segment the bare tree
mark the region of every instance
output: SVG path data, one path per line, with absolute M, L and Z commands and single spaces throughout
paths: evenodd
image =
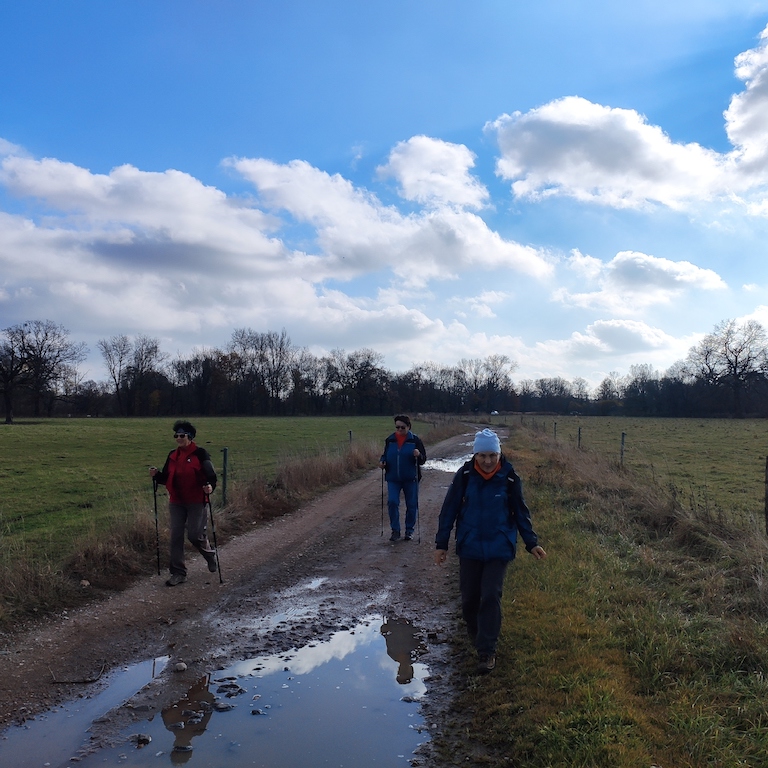
M 278 409 L 280 401 L 285 397 L 290 387 L 291 377 L 291 367 L 296 355 L 296 349 L 292 344 L 287 332 L 284 328 L 281 333 L 269 332 L 263 335 L 263 344 L 262 367 L 264 374 L 264 378 L 270 398 L 270 407 L 274 410 Z
M 114 391 L 117 402 L 119 415 L 124 415 L 124 406 L 121 394 L 124 374 L 131 360 L 132 350 L 132 345 L 127 335 L 122 334 L 113 336 L 108 339 L 100 339 L 97 344 L 105 363 Z
M 124 377 L 125 387 L 128 397 L 126 404 L 126 409 L 129 414 L 149 412 L 153 384 L 158 378 L 163 376 L 162 370 L 168 358 L 167 354 L 161 351 L 158 339 L 140 334 L 134 340 L 130 363 L 124 370 Z
M 572 396 L 571 383 L 561 377 L 553 377 L 537 379 L 535 383 L 536 391 L 543 409 L 559 412 L 564 412 L 567 408 L 569 401 Z
M 718 324 L 712 333 L 705 336 L 699 344 L 691 348 L 685 362 L 694 377 L 714 387 L 730 388 L 733 412 L 736 417 L 744 417 L 744 395 L 758 380 L 763 379 L 768 371 L 768 338 L 762 325 L 751 320 L 740 325 L 734 320 L 725 320 Z
M 22 353 L 21 342 L 21 326 L 16 325 L 2 330 L 3 339 L 0 343 L 0 387 L 3 393 L 5 416 L 5 423 L 10 425 L 13 421 L 13 396 L 17 388 L 23 384 L 26 368 L 26 364 Z
M 617 400 L 622 397 L 624 386 L 623 380 L 618 372 L 611 371 L 598 386 L 596 392 L 596 399 L 606 401 L 613 400 Z
M 575 377 L 571 383 L 572 395 L 574 399 L 580 402 L 585 403 L 589 400 L 589 384 L 583 377 Z
M 466 394 L 471 410 L 478 410 L 482 402 L 482 392 L 485 386 L 486 380 L 486 372 L 483 360 L 478 358 L 468 359 L 465 358 L 458 361 L 456 368 L 466 384 Z
M 505 355 L 494 354 L 487 357 L 483 362 L 483 368 L 485 375 L 486 399 L 486 408 L 489 412 L 497 406 L 496 401 L 499 395 L 511 389 L 511 374 L 519 367 Z
M 67 375 L 71 375 L 71 369 L 76 366 L 85 359 L 87 348 L 84 343 L 74 343 L 69 340 L 69 331 L 50 320 L 36 320 L 23 323 L 16 327 L 20 340 L 20 351 L 25 363 L 26 384 L 32 392 L 33 414 L 39 417 L 41 402 L 45 396 L 55 397 L 56 389 Z

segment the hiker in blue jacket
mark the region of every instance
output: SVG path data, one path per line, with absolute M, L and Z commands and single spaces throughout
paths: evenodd
M 412 540 L 418 516 L 418 482 L 421 476 L 420 467 L 426 462 L 426 452 L 423 443 L 419 437 L 410 431 L 411 422 L 408 416 L 401 414 L 394 416 L 395 432 L 387 437 L 379 465 L 385 471 L 388 493 L 388 510 L 391 528 L 390 542 L 401 539 L 401 532 L 399 506 L 401 491 L 404 497 L 406 507 L 405 522 L 405 541 Z
M 459 558 L 462 614 L 478 656 L 477 671 L 482 674 L 492 671 L 496 663 L 496 648 L 502 620 L 501 605 L 502 592 L 507 565 L 515 558 L 518 531 L 527 549 L 538 560 L 547 557 L 532 527 L 530 513 L 524 501 L 520 479 L 511 464 L 502 454 L 498 435 L 489 429 L 485 429 L 475 435 L 472 459 L 464 464 L 454 477 L 441 509 L 436 537 L 435 562 L 440 566 L 446 561 L 448 545 L 452 529 L 456 525 L 456 552 Z

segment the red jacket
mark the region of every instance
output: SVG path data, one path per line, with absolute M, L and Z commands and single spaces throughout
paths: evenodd
M 204 503 L 206 499 L 202 489 L 205 484 L 210 483 L 212 487 L 216 487 L 217 477 L 213 467 L 210 455 L 205 449 L 197 446 L 193 441 L 188 446 L 170 451 L 162 470 L 155 475 L 157 482 L 165 485 L 168 491 L 170 502 L 180 504 Z

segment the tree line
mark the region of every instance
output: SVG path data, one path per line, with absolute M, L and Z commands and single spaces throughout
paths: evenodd
M 725 320 L 662 375 L 649 365 L 633 365 L 627 375 L 609 374 L 592 392 L 584 379 L 550 378 L 511 380 L 517 364 L 504 355 L 461 360 L 453 366 L 423 361 L 405 372 L 391 372 L 383 366 L 383 355 L 368 347 L 350 353 L 338 348 L 321 357 L 293 344 L 285 330 L 260 332 L 249 328 L 235 329 L 225 348 L 200 348 L 174 359 L 162 350 L 158 338 L 117 334 L 96 343 L 109 377 L 103 381 L 83 380 L 78 368 L 89 352 L 85 344 L 72 341 L 66 328 L 49 320 L 33 320 L 0 331 L 0 380 L 6 423 L 12 423 L 15 414 L 30 416 L 161 416 L 178 415 L 379 415 L 401 411 L 459 413 L 511 411 L 646 416 L 768 416 L 768 337 L 760 323 Z

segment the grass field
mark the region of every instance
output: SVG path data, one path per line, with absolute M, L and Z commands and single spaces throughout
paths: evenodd
M 539 563 L 522 552 L 508 573 L 503 600 L 504 617 L 497 668 L 487 679 L 466 675 L 445 733 L 463 733 L 461 748 L 437 738 L 444 766 L 509 764 L 540 768 L 646 768 L 650 766 L 763 768 L 768 754 L 768 705 L 766 675 L 768 667 L 768 541 L 762 529 L 744 525 L 747 516 L 721 515 L 713 500 L 732 498 L 733 481 L 761 473 L 747 457 L 759 454 L 764 427 L 760 422 L 668 422 L 582 419 L 582 451 L 566 438 L 565 421 L 558 419 L 558 439 L 554 441 L 553 420 L 519 427 L 519 419 L 506 446 L 522 476 L 536 529 L 549 556 Z M 710 506 L 692 505 L 663 485 L 647 481 L 652 465 L 668 454 L 682 454 L 679 464 L 665 460 L 672 476 L 682 466 L 693 484 L 705 477 Z M 619 463 L 620 431 L 643 445 L 643 461 Z M 460 664 L 471 670 L 473 654 L 462 632 L 454 638 Z M 734 475 L 725 489 L 711 472 L 712 463 L 726 464 Z M 587 434 L 595 444 L 602 424 L 606 458 L 584 445 Z M 741 450 L 741 464 L 729 455 Z
M 593 451 L 618 463 L 622 460 L 622 432 L 624 436 L 623 466 L 666 486 L 674 485 L 677 493 L 688 505 L 722 512 L 735 522 L 740 518 L 764 517 L 766 458 L 768 454 L 768 420 L 749 419 L 740 420 L 666 419 L 595 417 L 544 417 L 527 415 L 521 419 L 526 426 L 535 425 L 547 435 L 565 445 L 581 447 L 584 451 Z M 521 417 L 507 417 L 510 424 L 520 424 Z
M 169 451 L 173 449 L 172 419 L 36 419 L 0 426 L 0 539 L 6 549 L 22 551 L 30 555 L 67 555 L 79 535 L 109 526 L 116 517 L 133 515 L 138 505 L 153 506 L 152 484 L 147 470 L 150 465 L 162 466 Z M 192 420 L 197 429 L 196 442 L 208 450 L 220 475 L 226 446 L 228 461 L 228 483 L 230 487 L 258 475 L 270 479 L 280 463 L 294 458 L 345 448 L 351 441 L 382 443 L 392 428 L 391 417 L 352 417 L 348 418 L 202 418 Z M 416 431 L 428 425 L 413 423 Z M 213 503 L 222 497 L 218 490 Z

